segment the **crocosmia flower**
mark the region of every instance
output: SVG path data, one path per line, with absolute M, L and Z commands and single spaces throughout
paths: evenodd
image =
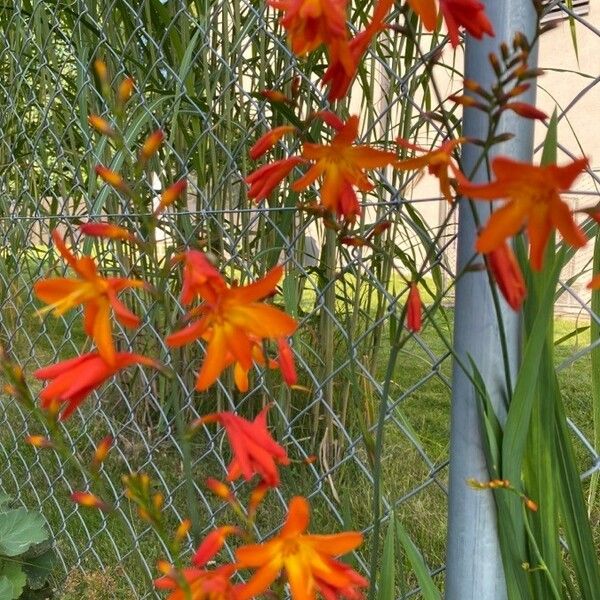
M 421 148 L 410 143 L 400 137 L 397 141 L 401 146 L 425 153 L 421 156 L 394 162 L 394 167 L 399 170 L 412 170 L 428 168 L 429 173 L 433 175 L 439 179 L 440 190 L 448 202 L 452 203 L 454 199 L 450 183 L 451 179 L 448 171 L 451 170 L 455 173 L 458 169 L 453 159 L 452 154 L 458 145 L 464 141 L 462 138 L 446 141 L 442 146 L 431 151 Z
M 234 457 L 228 468 L 228 480 L 233 481 L 242 476 L 249 481 L 254 475 L 259 475 L 264 483 L 270 487 L 275 487 L 279 485 L 279 478 L 278 465 L 288 465 L 290 461 L 284 448 L 273 439 L 267 428 L 268 405 L 259 414 L 254 421 L 249 421 L 239 416 L 229 412 L 222 412 L 206 415 L 199 420 L 200 423 L 206 423 L 217 422 L 224 427 L 233 452 Z
M 299 56 L 308 54 L 322 45 L 330 46 L 333 44 L 344 43 L 348 35 L 347 24 L 347 8 L 348 0 L 267 0 L 267 4 L 283 12 L 281 23 L 287 33 L 292 51 Z
M 105 512 L 110 511 L 110 506 L 100 498 L 92 493 L 90 492 L 76 491 L 71 494 L 71 500 L 77 504 L 86 508 L 90 508 L 99 510 Z
M 94 341 L 103 360 L 110 366 L 116 366 L 116 356 L 112 334 L 111 309 L 120 323 L 128 327 L 137 327 L 141 320 L 135 315 L 118 299 L 117 294 L 123 289 L 144 287 L 144 283 L 140 280 L 112 277 L 105 278 L 99 275 L 95 262 L 89 255 L 77 259 L 66 246 L 58 231 L 54 229 L 52 236 L 55 244 L 61 255 L 78 276 L 78 278 L 49 278 L 36 282 L 33 289 L 36 296 L 49 305 L 38 312 L 43 313 L 52 311 L 58 316 L 79 305 L 84 306 L 84 330 Z
M 279 534 L 265 543 L 243 546 L 236 551 L 237 564 L 238 568 L 249 568 L 256 569 L 256 573 L 241 589 L 239 595 L 240 600 L 247 600 L 261 596 L 278 577 L 283 570 L 290 585 L 292 600 L 316 600 L 318 592 L 328 600 L 339 598 L 355 599 L 360 597 L 360 589 L 368 585 L 367 580 L 335 557 L 352 551 L 362 543 L 363 535 L 357 532 L 348 532 L 326 535 L 312 535 L 306 533 L 310 518 L 308 501 L 302 497 L 294 497 L 290 502 L 287 520 Z
M 50 381 L 40 393 L 41 407 L 52 412 L 59 411 L 62 404 L 66 405 L 61 414 L 61 420 L 66 420 L 90 393 L 119 371 L 133 364 L 138 364 L 158 368 L 158 363 L 152 359 L 133 353 L 116 353 L 113 366 L 109 365 L 97 352 L 93 352 L 39 369 L 33 374 L 39 380 Z
M 493 213 L 477 240 L 476 247 L 479 252 L 487 254 L 501 246 L 507 238 L 515 235 L 526 225 L 530 244 L 531 264 L 533 269 L 539 271 L 542 267 L 544 252 L 550 235 L 553 229 L 558 229 L 567 243 L 575 247 L 583 247 L 587 240 L 582 230 L 575 222 L 568 206 L 560 197 L 560 193 L 569 190 L 577 177 L 586 169 L 588 162 L 584 157 L 564 166 L 551 165 L 537 166 L 520 162 L 504 157 L 498 157 L 492 161 L 492 169 L 496 179 L 488 184 L 474 184 L 460 178 L 460 193 L 475 199 L 484 200 L 506 199 L 506 203 Z
M 159 567 L 165 575 L 155 581 L 155 587 L 160 590 L 171 591 L 166 600 L 239 600 L 238 592 L 241 586 L 232 584 L 231 578 L 236 569 L 236 565 L 228 564 L 212 570 L 205 570 L 206 564 L 214 558 L 224 545 L 225 537 L 238 531 L 235 527 L 225 526 L 217 529 L 207 536 L 192 559 L 193 566 L 179 571 L 167 563 L 159 562 Z
M 406 321 L 407 327 L 410 331 L 415 333 L 420 331 L 422 327 L 422 304 L 419 289 L 417 283 L 412 282 L 410 286 L 407 302 L 407 312 Z
M 485 5 L 477 0 L 440 0 L 440 8 L 448 29 L 451 43 L 455 48 L 459 43 L 459 27 L 462 26 L 475 38 L 480 39 L 486 34 L 493 38 L 495 34 L 493 27 L 485 12 Z
M 355 145 L 354 143 L 358 135 L 359 120 L 357 116 L 351 116 L 336 132 L 330 144 L 304 143 L 302 151 L 302 157 L 313 164 L 306 174 L 292 184 L 292 190 L 303 191 L 321 177 L 320 198 L 323 207 L 349 222 L 353 222 L 361 211 L 354 187 L 364 192 L 370 191 L 373 187 L 364 171 L 387 166 L 397 159 L 396 153 L 376 149 L 366 145 Z
M 283 266 L 276 266 L 263 278 L 249 285 L 229 287 L 205 257 L 201 257 L 192 250 L 185 259 L 182 299 L 185 304 L 196 293 L 204 302 L 190 313 L 189 317 L 200 316 L 187 327 L 167 337 L 166 344 L 172 347 L 178 347 L 202 338 L 207 343 L 206 356 L 198 375 L 195 389 L 202 391 L 213 385 L 223 371 L 231 365 L 235 365 L 235 381 L 241 390 L 247 389 L 247 373 L 255 362 L 261 364 L 265 362 L 261 346 L 263 340 L 269 339 L 275 341 L 293 334 L 297 326 L 295 320 L 282 311 L 261 301 L 275 293 L 277 284 L 283 274 Z
M 492 275 L 506 301 L 513 310 L 519 311 L 526 295 L 526 287 L 524 279 L 515 256 L 511 248 L 506 241 L 497 248 L 491 251 L 488 255 L 489 264 Z
M 424 26 L 428 31 L 432 31 L 436 28 L 437 20 L 437 10 L 435 0 L 408 0 L 408 4 L 411 8 L 420 18 Z

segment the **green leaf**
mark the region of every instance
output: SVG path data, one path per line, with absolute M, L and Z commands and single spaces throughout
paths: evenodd
M 27 584 L 30 589 L 35 590 L 43 588 L 50 578 L 56 557 L 54 550 L 50 548 L 39 555 L 30 557 L 27 555 L 23 557 L 23 568 L 27 577 Z
M 19 563 L 11 561 L 4 561 L 0 568 L 0 597 L 3 600 L 16 600 L 21 596 L 26 584 L 26 576 Z
M 10 502 L 11 501 L 11 497 L 5 494 L 1 493 L 0 494 L 0 510 L 2 510 L 4 506 Z
M 45 541 L 48 537 L 44 524 L 44 519 L 37 513 L 29 512 L 23 508 L 19 508 L 0 514 L 0 553 L 10 557 L 18 556 L 27 550 L 33 545 Z
M 396 524 L 396 530 L 399 542 L 404 549 L 408 559 L 417 578 L 420 587 L 423 600 L 441 600 L 441 595 L 435 584 L 420 552 L 399 521 Z M 392 595 L 387 598 L 393 598 Z
M 394 531 L 394 516 L 392 512 L 391 514 L 383 550 L 383 561 L 379 581 L 378 595 L 377 596 L 378 600 L 388 600 L 395 597 L 395 554 Z

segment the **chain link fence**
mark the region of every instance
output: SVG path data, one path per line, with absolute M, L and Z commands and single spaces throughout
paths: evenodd
M 30 508 L 39 508 L 48 521 L 57 549 L 56 585 L 68 599 L 100 590 L 108 598 L 154 598 L 155 561 L 167 552 L 122 495 L 121 474 L 146 471 L 166 498 L 165 511 L 174 525 L 196 510 L 206 532 L 229 517 L 229 508 L 209 495 L 203 483 L 207 475 L 224 477 L 227 462 L 222 435 L 204 429 L 192 444 L 193 490 L 188 486 L 178 432 L 189 420 L 216 409 L 236 409 L 249 418 L 266 403 L 273 402 L 270 420 L 295 463 L 285 474 L 276 502 L 257 520 L 257 534 L 263 538 L 280 525 L 288 498 L 302 492 L 314 505 L 313 531 L 351 527 L 370 532 L 373 479 L 372 447 L 392 333 L 406 297 L 408 265 L 420 265 L 444 218 L 445 203 L 416 175 L 409 179 L 391 172 L 378 173 L 376 191 L 365 196 L 361 233 L 384 218 L 394 225 L 369 248 L 335 247 L 333 264 L 328 232 L 295 206 L 299 199 L 287 189 L 260 207 L 248 202 L 243 178 L 255 167 L 246 156 L 252 141 L 282 118 L 257 91 L 267 88 L 289 91 L 299 73 L 303 95 L 317 107 L 327 107 L 322 90 L 313 83 L 323 61 L 300 62 L 289 53 L 275 14 L 258 1 L 150 1 L 28 0 L 0 7 L 0 236 L 0 339 L 27 372 L 82 352 L 86 342 L 79 313 L 40 319 L 31 284 L 48 274 L 65 272 L 50 244 L 50 231 L 56 227 L 68 233 L 77 252 L 92 251 L 108 273 L 151 276 L 135 253 L 77 238 L 77 224 L 90 218 L 107 218 L 139 231 L 141 215 L 96 181 L 93 169 L 98 162 L 119 170 L 125 159 L 89 130 L 87 115 L 109 110 L 92 77 L 93 59 L 106 59 L 116 84 L 125 74 L 134 77 L 137 90 L 122 128 L 130 146 L 159 126 L 167 132 L 166 148 L 153 163 L 147 192 L 157 197 L 162 186 L 185 175 L 191 183 L 185 207 L 167 213 L 156 239 L 161 252 L 200 244 L 233 279 L 246 283 L 282 259 L 287 267 L 279 303 L 301 322 L 293 347 L 302 386 L 289 392 L 274 373 L 256 369 L 248 393 L 237 393 L 226 375 L 211 393 L 194 393 L 194 375 L 204 353 L 201 345 L 170 353 L 162 342 L 184 315 L 177 296 L 181 285 L 175 270 L 164 290 L 173 311 L 166 315 L 151 293 L 132 291 L 127 301 L 144 322 L 137 331 L 119 330 L 119 346 L 158 357 L 176 373 L 168 382 L 152 371 L 133 370 L 102 389 L 62 428 L 76 452 L 85 457 L 102 436 L 112 434 L 117 444 L 102 473 L 116 510 L 107 515 L 80 510 L 69 501 L 68 494 L 87 485 L 75 467 L 51 451 L 37 454 L 22 441 L 36 426 L 28 413 L 8 396 L 3 396 L 0 417 L 0 488 Z M 382 479 L 385 512 L 396 511 L 442 588 L 445 549 L 452 319 L 453 234 L 449 227 L 439 239 L 423 283 L 426 303 L 438 305 L 431 324 L 404 347 L 386 403 Z M 391 147 L 400 133 L 437 145 L 443 133 L 429 116 L 438 101 L 422 94 L 428 78 L 427 61 L 445 48 L 443 37 L 426 37 L 420 58 L 395 31 L 386 31 L 370 52 L 348 109 L 362 115 L 362 141 Z M 573 431 L 578 436 L 582 471 L 588 479 L 599 466 L 589 396 L 590 368 L 585 328 L 595 316 L 580 285 L 588 276 L 573 280 L 592 258 L 565 276 L 563 296 L 583 321 L 577 335 L 561 343 L 562 370 L 574 374 L 567 381 Z M 576 101 L 597 96 L 598 73 L 582 74 L 597 67 L 579 40 L 581 89 L 569 86 L 559 114 L 564 125 L 581 109 Z M 448 92 L 460 85 L 449 49 L 435 67 Z M 561 3 L 551 3 L 578 21 L 577 34 L 596 38 L 600 32 L 588 20 Z M 576 195 L 588 201 L 599 194 L 596 171 Z M 401 598 L 418 597 L 417 581 L 408 574 Z M 368 545 L 354 557 L 358 568 L 367 570 Z M 366 11 L 356 8 L 353 23 L 366 19 Z M 562 149 L 578 154 L 576 143 Z

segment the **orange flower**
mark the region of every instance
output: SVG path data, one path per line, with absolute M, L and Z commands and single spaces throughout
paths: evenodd
M 477 185 L 460 178 L 460 190 L 463 195 L 482 200 L 507 199 L 506 204 L 492 214 L 487 224 L 478 237 L 476 247 L 479 252 L 486 254 L 497 248 L 508 238 L 516 234 L 526 224 L 531 247 L 531 264 L 533 269 L 539 271 L 542 267 L 544 251 L 553 228 L 557 228 L 567 243 L 575 247 L 583 247 L 587 241 L 583 232 L 574 221 L 568 206 L 560 197 L 560 192 L 568 190 L 578 176 L 588 165 L 587 159 L 578 159 L 565 166 L 549 165 L 540 167 L 515 161 L 505 157 L 497 157 L 492 163 L 492 169 L 497 179 L 489 184 Z
M 329 145 L 307 143 L 303 144 L 302 157 L 315 163 L 305 175 L 292 184 L 292 188 L 295 192 L 304 190 L 322 176 L 323 180 L 320 190 L 321 203 L 325 209 L 335 213 L 352 223 L 361 212 L 354 186 L 364 192 L 371 190 L 373 186 L 364 173 L 365 169 L 371 169 L 383 167 L 395 161 L 396 157 L 395 153 L 380 150 L 364 145 L 352 145 L 358 135 L 359 120 L 357 116 L 351 116 L 336 133 Z
M 226 536 L 238 532 L 237 528 L 226 526 L 210 533 L 201 544 L 192 561 L 194 566 L 178 571 L 168 564 L 159 562 L 159 566 L 165 575 L 155 581 L 155 588 L 162 590 L 171 590 L 167 600 L 238 600 L 239 585 L 233 585 L 230 580 L 236 569 L 236 565 L 225 565 L 210 571 L 204 569 L 207 563 L 222 549 Z
M 329 46 L 335 43 L 345 42 L 348 36 L 346 23 L 347 19 L 347 8 L 348 0 L 267 0 L 268 5 L 284 13 L 281 19 L 282 26 L 286 29 L 292 50 L 296 55 L 301 56 L 311 52 L 323 44 Z
M 332 44 L 329 48 L 329 65 L 322 79 L 322 85 L 331 85 L 327 96 L 330 102 L 343 98 L 347 93 L 356 75 L 362 59 L 374 37 L 385 28 L 384 21 L 394 4 L 394 0 L 380 0 L 375 7 L 372 20 L 367 27 L 348 42 Z
M 437 12 L 435 0 L 407 0 L 410 7 L 420 18 L 426 30 L 433 31 L 437 25 Z
M 258 568 L 253 577 L 240 589 L 239 600 L 246 600 L 262 595 L 284 569 L 289 583 L 293 600 L 316 600 L 318 591 L 328 600 L 343 597 L 351 599 L 359 597 L 358 588 L 366 587 L 368 582 L 348 566 L 333 557 L 350 552 L 362 543 L 363 535 L 357 532 L 349 532 L 327 535 L 315 535 L 305 534 L 310 518 L 308 501 L 302 497 L 294 497 L 290 502 L 287 520 L 278 536 L 265 543 L 243 546 L 236 551 L 237 564 L 238 568 Z
M 92 237 L 99 237 L 112 239 L 133 241 L 135 237 L 130 231 L 123 227 L 108 223 L 89 222 L 80 225 L 80 230 L 82 234 Z
M 398 138 L 397 142 L 404 147 L 425 152 L 422 156 L 399 161 L 393 164 L 395 168 L 403 171 L 408 170 L 428 168 L 429 173 L 433 175 L 439 179 L 440 186 L 440 190 L 448 202 L 452 203 L 454 199 L 450 185 L 449 168 L 455 173 L 458 169 L 453 160 L 452 154 L 457 146 L 465 141 L 463 138 L 449 140 L 443 143 L 442 146 L 429 152 L 423 148 L 416 146 L 401 138 Z
M 280 160 L 264 165 L 253 172 L 245 178 L 245 182 L 251 187 L 248 193 L 249 198 L 259 202 L 267 198 L 278 185 L 287 177 L 294 167 L 303 162 L 302 158 L 296 157 L 289 158 Z
M 281 310 L 258 301 L 275 293 L 277 283 L 284 272 L 281 265 L 275 267 L 263 278 L 247 286 L 229 287 L 205 258 L 201 259 L 192 251 L 186 255 L 186 272 L 182 294 L 185 303 L 190 301 L 193 293 L 197 293 L 205 302 L 190 314 L 201 315 L 199 320 L 166 338 L 167 346 L 178 347 L 202 338 L 207 342 L 206 357 L 197 378 L 196 389 L 202 392 L 214 384 L 224 369 L 232 364 L 236 364 L 235 375 L 236 383 L 241 390 L 247 387 L 247 373 L 254 362 L 265 363 L 260 344 L 265 339 L 277 340 L 291 335 L 297 327 L 296 321 Z
M 594 277 L 588 285 L 587 287 L 590 289 L 600 289 L 600 274 Z
M 417 283 L 411 282 L 407 302 L 407 314 L 406 321 L 408 330 L 415 333 L 420 331 L 422 327 L 422 304 L 419 289 Z
M 86 334 L 93 338 L 103 359 L 110 365 L 115 365 L 115 353 L 110 316 L 110 309 L 112 308 L 119 322 L 128 327 L 138 327 L 140 320 L 117 297 L 118 292 L 126 288 L 139 288 L 145 285 L 142 281 L 123 278 L 104 278 L 98 274 L 96 265 L 90 256 L 76 258 L 67 248 L 58 231 L 54 230 L 51 235 L 60 254 L 80 278 L 74 279 L 62 277 L 45 279 L 34 283 L 34 293 L 48 305 L 38 312 L 42 313 L 53 311 L 58 317 L 77 305 L 84 304 L 84 327 Z
M 99 510 L 106 512 L 106 511 L 110 510 L 110 506 L 99 497 L 89 492 L 75 491 L 70 496 L 72 501 L 79 505 L 87 508 L 91 508 Z
M 254 160 L 259 158 L 270 149 L 281 139 L 287 134 L 296 131 L 295 126 L 281 126 L 272 129 L 262 136 L 259 139 L 252 147 L 249 152 L 250 157 Z
M 86 397 L 96 388 L 103 384 L 105 380 L 132 364 L 140 364 L 158 368 L 158 363 L 151 359 L 134 353 L 116 353 L 114 367 L 107 364 L 97 352 L 86 354 L 39 369 L 33 373 L 36 378 L 42 380 L 49 380 L 50 382 L 40 393 L 41 407 L 46 410 L 58 410 L 61 404 L 67 404 L 61 415 L 61 420 L 67 419 Z
M 267 486 L 274 487 L 278 486 L 280 480 L 277 465 L 288 465 L 290 461 L 284 448 L 279 445 L 271 436 L 267 427 L 267 413 L 270 406 L 266 406 L 252 422 L 230 412 L 213 413 L 202 417 L 199 421 L 203 423 L 217 422 L 224 427 L 232 449 L 234 457 L 228 468 L 228 480 L 233 481 L 242 476 L 248 481 L 257 473 Z
M 492 25 L 485 13 L 485 5 L 477 0 L 440 0 L 440 8 L 448 29 L 451 43 L 454 48 L 459 45 L 459 34 L 458 30 L 461 25 L 475 38 L 480 39 L 486 34 L 492 37 L 496 36 Z
M 511 308 L 516 311 L 519 311 L 526 295 L 526 286 L 520 268 L 512 250 L 508 243 L 503 242 L 500 246 L 490 252 L 488 256 L 489 264 L 491 272 L 503 296 Z

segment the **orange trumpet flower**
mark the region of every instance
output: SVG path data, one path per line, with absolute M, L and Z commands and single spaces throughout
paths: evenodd
M 247 286 L 228 287 L 220 275 L 205 258 L 190 250 L 186 255 L 182 296 L 184 303 L 189 302 L 195 292 L 203 299 L 203 304 L 192 311 L 191 315 L 200 315 L 199 319 L 183 329 L 167 337 L 166 342 L 169 347 L 178 347 L 202 338 L 207 342 L 206 357 L 198 374 L 196 389 L 202 392 L 212 386 L 223 371 L 232 364 L 236 364 L 236 382 L 241 389 L 245 388 L 244 376 L 256 361 L 261 365 L 264 360 L 260 344 L 265 339 L 277 340 L 292 335 L 297 326 L 295 320 L 282 311 L 259 301 L 276 293 L 276 285 L 284 273 L 281 265 L 275 267 L 263 278 Z
M 335 43 L 345 42 L 348 36 L 346 21 L 348 0 L 267 0 L 268 5 L 282 12 L 281 24 L 287 32 L 290 45 L 293 52 L 299 56 L 306 55 L 324 44 L 328 46 Z
M 295 497 L 290 501 L 288 516 L 285 524 L 278 535 L 265 543 L 243 546 L 236 551 L 237 567 L 242 568 L 256 568 L 258 572 L 240 589 L 239 600 L 248 600 L 263 594 L 284 569 L 290 586 L 292 600 L 316 600 L 318 591 L 325 598 L 332 599 L 341 597 L 352 598 L 360 597 L 359 589 L 368 585 L 367 581 L 347 565 L 333 558 L 352 551 L 362 543 L 363 537 L 360 532 L 350 532 L 326 535 L 311 535 L 305 533 L 310 519 L 308 501 L 302 497 Z
M 252 147 L 249 152 L 250 157 L 254 160 L 258 159 L 275 145 L 280 140 L 286 135 L 296 131 L 296 127 L 292 126 L 280 126 L 270 130 L 258 139 L 258 140 Z
M 435 0 L 408 0 L 408 4 L 413 11 L 419 16 L 426 30 L 433 31 L 437 25 L 437 10 Z
M 486 34 L 491 37 L 495 36 L 494 29 L 485 12 L 485 5 L 477 0 L 440 0 L 440 9 L 447 26 L 452 46 L 455 47 L 459 45 L 459 27 L 462 26 L 475 38 L 480 39 Z
M 454 200 L 450 184 L 449 169 L 455 172 L 459 170 L 453 159 L 452 154 L 457 146 L 465 141 L 463 138 L 449 140 L 443 143 L 442 146 L 431 151 L 412 144 L 402 138 L 398 138 L 397 142 L 402 146 L 407 148 L 424 152 L 422 156 L 407 159 L 395 162 L 394 167 L 400 171 L 421 169 L 428 167 L 428 172 L 439 179 L 441 193 L 451 204 Z
M 144 287 L 144 282 L 132 279 L 111 277 L 105 278 L 99 275 L 96 265 L 90 256 L 76 258 L 66 246 L 58 231 L 54 229 L 52 237 L 57 248 L 64 259 L 80 278 L 76 279 L 62 277 L 45 279 L 34 283 L 34 294 L 48 305 L 40 310 L 40 314 L 52 311 L 58 317 L 77 305 L 84 304 L 84 330 L 94 341 L 102 358 L 111 366 L 115 366 L 115 353 L 110 316 L 111 307 L 119 322 L 128 327 L 137 327 L 141 321 L 116 296 L 123 289 Z
M 41 407 L 46 410 L 59 411 L 61 403 L 66 405 L 59 419 L 66 420 L 90 393 L 119 371 L 133 364 L 139 364 L 159 368 L 158 363 L 152 359 L 133 353 L 117 353 L 115 357 L 115 365 L 111 366 L 103 360 L 99 353 L 93 352 L 36 370 L 33 375 L 38 379 L 51 381 L 40 393 Z
M 200 418 L 198 423 L 193 424 L 217 422 L 224 427 L 232 449 L 234 457 L 228 468 L 228 481 L 233 481 L 242 476 L 248 481 L 257 473 L 268 487 L 277 487 L 280 480 L 277 465 L 288 465 L 290 461 L 284 448 L 273 439 L 267 428 L 267 413 L 270 406 L 266 406 L 253 421 L 249 421 L 239 416 L 229 412 L 213 413 Z
M 238 592 L 241 586 L 231 584 L 231 577 L 236 569 L 236 565 L 227 564 L 210 571 L 204 568 L 209 561 L 213 559 L 222 548 L 227 535 L 238 532 L 237 528 L 225 525 L 210 533 L 201 544 L 192 560 L 193 567 L 183 569 L 179 571 L 167 563 L 160 562 L 159 567 L 165 575 L 155 581 L 155 587 L 160 590 L 171 590 L 167 600 L 238 600 Z
M 507 242 L 503 242 L 499 247 L 491 251 L 488 255 L 489 264 L 492 275 L 497 285 L 506 301 L 513 310 L 519 311 L 526 296 L 526 285 L 517 261 L 512 249 Z
M 534 270 L 539 271 L 542 267 L 544 252 L 550 235 L 554 227 L 558 229 L 567 243 L 575 247 L 582 247 L 588 242 L 583 232 L 575 222 L 567 204 L 560 198 L 560 192 L 569 190 L 576 178 L 586 169 L 588 162 L 585 158 L 576 160 L 564 166 L 553 164 L 545 166 L 537 166 L 512 160 L 505 157 L 498 157 L 492 161 L 492 167 L 496 180 L 488 184 L 479 185 L 471 183 L 460 177 L 459 184 L 461 193 L 472 198 L 486 201 L 504 198 L 507 202 L 492 214 L 487 224 L 477 239 L 476 248 L 479 252 L 487 254 L 496 249 L 508 238 L 518 233 L 523 226 L 527 224 L 527 232 L 531 247 L 531 265 Z
M 322 176 L 323 180 L 320 190 L 321 203 L 324 208 L 342 217 L 348 222 L 353 222 L 361 211 L 354 187 L 364 192 L 371 190 L 373 186 L 364 172 L 367 169 L 381 168 L 394 162 L 397 158 L 395 153 L 376 149 L 365 145 L 352 145 L 358 136 L 359 116 L 351 116 L 345 124 L 337 131 L 329 145 L 304 143 L 302 153 L 303 158 L 314 163 L 304 176 L 294 182 L 291 187 L 295 191 L 302 191 Z
M 257 202 L 260 202 L 268 197 L 273 191 L 289 174 L 293 168 L 304 161 L 298 157 L 290 157 L 290 158 L 279 160 L 262 166 L 250 174 L 245 178 L 245 182 L 251 186 L 247 196 Z
M 332 44 L 329 48 L 329 66 L 322 79 L 322 85 L 329 85 L 328 100 L 332 102 L 343 98 L 347 93 L 356 75 L 362 59 L 373 39 L 380 32 L 385 29 L 384 21 L 394 4 L 394 0 L 379 0 L 375 7 L 372 20 L 367 27 L 348 42 Z
M 134 234 L 127 229 L 123 227 L 109 223 L 95 222 L 89 222 L 82 224 L 79 228 L 82 234 L 92 237 L 99 237 L 117 240 L 132 241 L 136 240 Z

